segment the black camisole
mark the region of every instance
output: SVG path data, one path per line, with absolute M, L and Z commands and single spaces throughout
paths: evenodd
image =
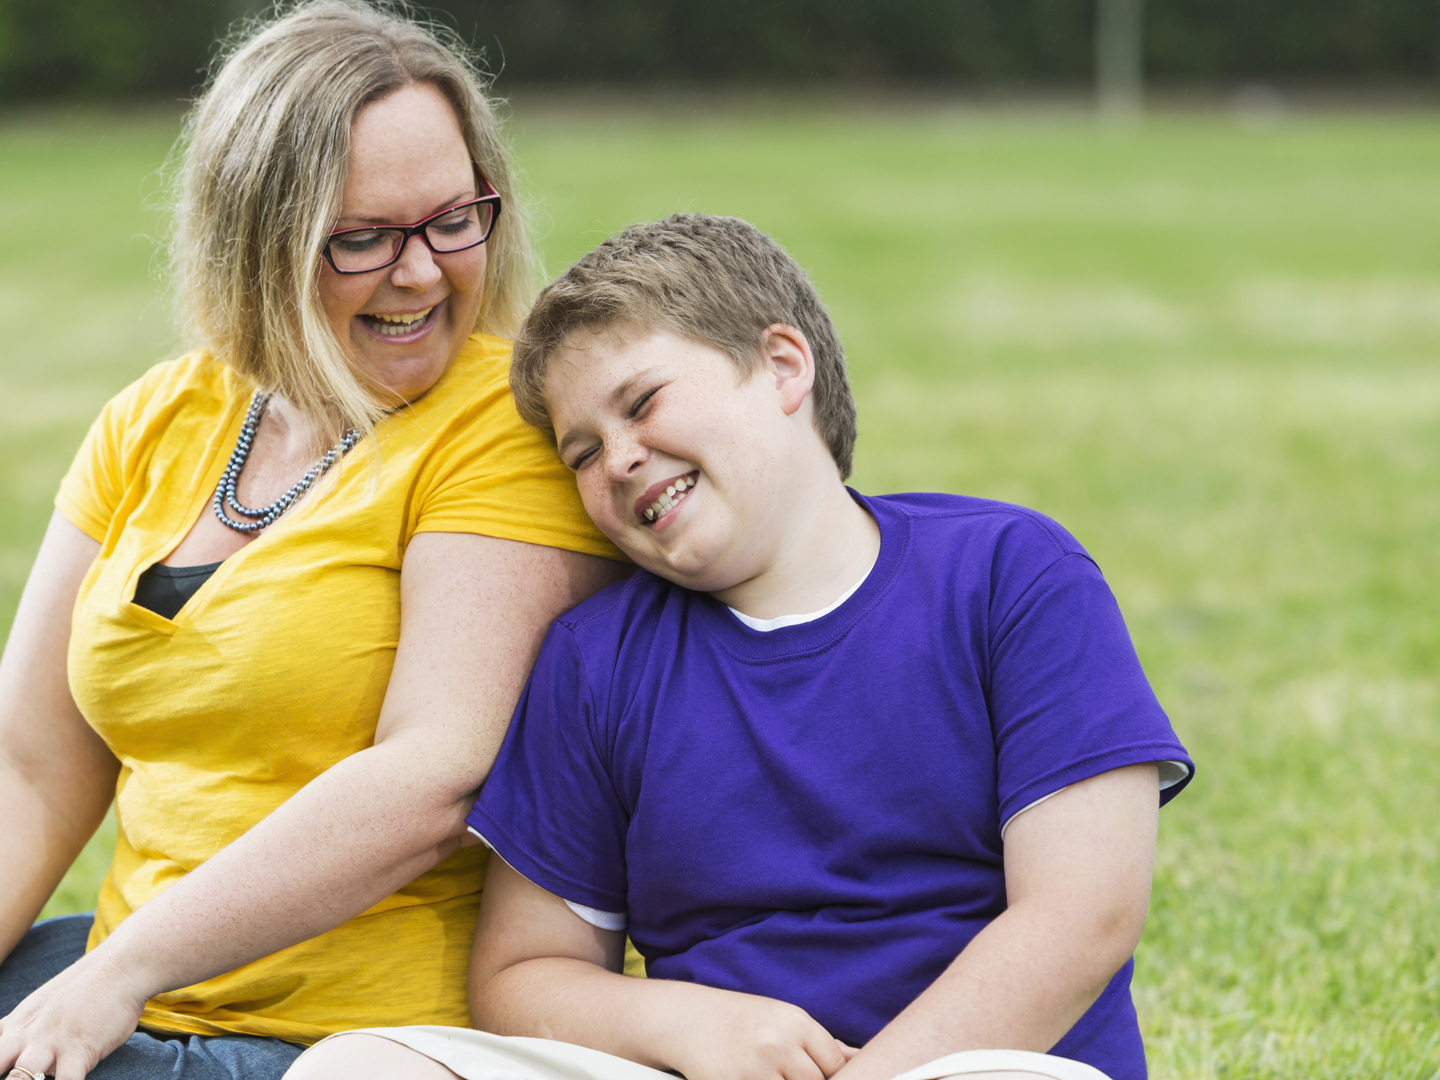
M 177 567 L 155 564 L 146 569 L 139 578 L 133 602 L 168 619 L 173 619 L 181 609 L 223 563 L 217 562 L 198 566 Z

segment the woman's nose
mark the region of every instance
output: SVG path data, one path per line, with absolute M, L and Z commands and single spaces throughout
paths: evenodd
M 433 254 L 418 234 L 408 237 L 400 255 L 391 272 L 391 282 L 397 287 L 420 290 L 433 286 L 442 276 L 442 271 L 434 259 Z

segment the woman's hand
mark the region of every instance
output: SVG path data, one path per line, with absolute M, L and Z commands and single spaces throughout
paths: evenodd
M 803 1010 L 791 1004 L 764 997 L 715 990 L 700 1011 L 691 1011 L 674 1030 L 674 1068 L 689 1080 L 829 1080 L 858 1050 L 841 1043 Z
M 0 1022 L 0 1076 L 18 1064 L 32 1073 L 43 1073 L 58 1080 L 82 1080 L 98 1062 L 134 1034 L 147 997 L 126 972 L 113 967 L 102 954 L 92 952 L 34 991 Z

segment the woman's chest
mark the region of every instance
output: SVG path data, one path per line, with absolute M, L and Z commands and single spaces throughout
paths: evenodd
M 68 666 L 72 693 L 83 714 L 122 759 L 182 758 L 201 768 L 233 768 L 240 759 L 261 763 L 283 745 L 302 771 L 319 770 L 371 743 L 398 642 L 400 617 L 400 557 L 397 541 L 378 537 L 372 523 L 356 521 L 354 532 L 318 515 L 294 522 L 288 533 L 263 538 L 230 555 L 171 620 L 132 602 L 141 572 L 164 556 L 169 535 L 137 512 L 135 522 L 101 556 L 81 592 L 74 614 Z

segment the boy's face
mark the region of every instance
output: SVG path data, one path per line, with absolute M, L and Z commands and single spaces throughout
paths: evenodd
M 723 590 L 762 574 L 785 542 L 787 508 L 793 506 L 784 464 L 796 438 L 797 419 L 809 429 L 808 406 L 798 419 L 787 402 L 797 391 L 763 358 L 752 377 L 744 377 L 730 358 L 712 348 L 667 332 L 624 327 L 599 334 L 577 335 L 549 364 L 545 396 L 561 459 L 575 471 L 584 507 L 600 529 L 640 566 L 689 588 L 710 593 Z

